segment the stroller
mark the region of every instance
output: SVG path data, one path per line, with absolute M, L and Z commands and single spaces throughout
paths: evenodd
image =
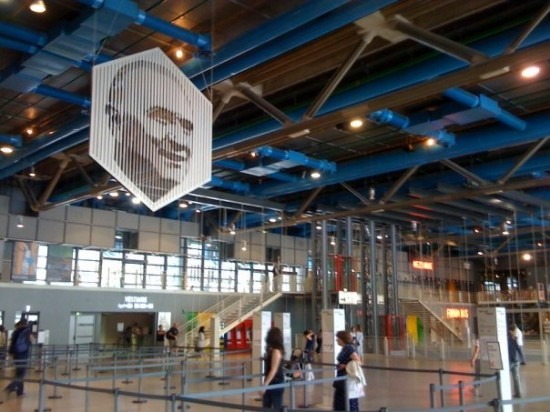
M 283 362 L 283 368 L 286 381 L 296 380 L 300 380 L 304 378 L 303 372 L 304 360 L 304 354 L 302 350 L 298 348 L 293 350 L 290 360 Z

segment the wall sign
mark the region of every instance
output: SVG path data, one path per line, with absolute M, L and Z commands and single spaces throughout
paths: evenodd
M 148 302 L 148 298 L 145 296 L 124 296 L 124 302 L 117 305 L 119 309 L 135 310 L 150 309 L 154 309 L 154 304 Z
M 416 260 L 413 260 L 412 262 L 413 268 L 417 269 L 432 270 L 433 270 L 433 262 Z
M 446 311 L 446 317 L 449 319 L 468 319 L 469 317 L 469 309 L 465 308 L 447 308 Z

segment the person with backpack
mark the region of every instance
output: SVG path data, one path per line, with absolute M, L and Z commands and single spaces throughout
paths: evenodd
M 8 393 L 15 392 L 18 397 L 24 396 L 24 380 L 26 373 L 29 355 L 30 355 L 32 325 L 28 323 L 26 319 L 22 319 L 16 324 L 16 328 L 12 335 L 9 349 L 9 353 L 12 357 L 15 368 L 15 375 L 14 379 L 4 390 Z

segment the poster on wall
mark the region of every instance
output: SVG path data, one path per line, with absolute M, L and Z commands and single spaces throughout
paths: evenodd
M 18 241 L 14 242 L 12 272 L 12 281 L 36 281 L 36 269 L 38 253 L 38 245 L 34 242 L 22 242 Z
M 68 246 L 49 245 L 48 248 L 46 271 L 46 280 L 49 282 L 71 282 L 71 278 L 73 258 L 73 248 Z

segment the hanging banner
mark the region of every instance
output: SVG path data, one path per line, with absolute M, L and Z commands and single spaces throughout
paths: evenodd
M 212 106 L 210 102 L 163 52 L 158 48 L 94 66 L 92 78 L 92 102 L 90 144 L 90 156 L 150 209 L 154 211 L 174 201 L 211 180 L 212 142 Z
M 48 248 L 46 271 L 46 280 L 49 282 L 71 282 L 72 265 L 73 261 L 73 248 L 69 246 L 50 245 Z
M 38 244 L 31 242 L 25 242 L 15 241 L 13 251 L 12 273 L 11 280 L 14 281 L 36 281 L 36 269 L 38 254 Z

